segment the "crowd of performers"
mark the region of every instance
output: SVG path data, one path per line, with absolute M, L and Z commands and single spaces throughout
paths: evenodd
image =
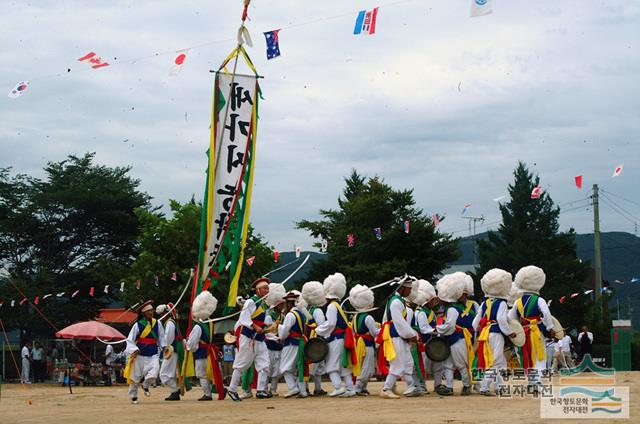
M 203 394 L 199 401 L 212 400 L 213 387 L 220 401 L 227 396 L 236 402 L 253 396 L 250 388 L 243 384 L 243 375 L 250 371 L 257 373 L 256 398 L 264 399 L 278 396 L 277 384 L 283 377 L 288 389 L 284 398 L 315 396 L 346 397 L 369 395 L 368 383 L 374 375 L 386 375 L 379 397 L 389 399 L 427 395 L 426 375 L 433 375 L 435 392 L 442 396 L 454 395 L 454 372 L 459 372 L 463 385 L 461 396 L 470 395 L 474 389 L 483 395 L 495 396 L 504 383 L 500 373 L 509 367 L 504 353 L 514 344 L 523 346 L 512 359 L 519 362 L 509 366 L 526 370 L 532 390 L 538 390 L 546 364 L 545 341 L 562 331 L 539 292 L 545 284 L 544 271 L 534 265 L 519 269 L 514 280 L 509 272 L 499 269 L 491 269 L 480 280 L 485 299 L 480 305 L 472 299 L 474 292 L 472 276 L 459 272 L 445 275 L 435 284 L 408 276 L 394 280 L 396 287 L 391 296 L 387 298 L 381 324 L 373 318 L 374 293 L 369 287 L 358 284 L 350 290 L 348 300 L 353 310 L 345 311 L 346 278 L 339 273 L 328 276 L 323 283 L 312 281 L 304 284 L 301 291 L 286 291 L 283 285 L 261 278 L 252 284 L 254 295 L 244 302 L 235 327 L 235 355 L 230 383 L 225 386 L 219 361 L 220 353 L 214 341 L 214 325 L 211 318 L 219 302 L 207 290 L 195 298 L 191 309 L 194 325 L 184 340 L 176 323 L 173 305 L 159 305 L 155 312 L 163 317 L 162 321 L 155 319 L 153 307 L 149 301 L 140 307 L 141 317 L 133 326 L 128 336 L 126 351 L 128 358 L 125 374 L 129 383 L 129 394 L 133 403 L 138 403 L 138 391 L 141 386 L 145 396 L 150 396 L 149 388 L 158 378 L 171 391 L 166 400 L 179 400 L 190 377 L 198 377 Z M 326 344 L 324 359 L 311 364 L 305 353 L 305 345 L 315 343 Z M 447 344 L 450 353 L 440 361 L 432 360 L 425 350 L 431 343 Z M 327 376 L 331 386 L 328 394 L 323 388 L 323 376 Z M 475 379 L 471 369 L 485 371 L 481 377 Z M 407 388 L 403 392 L 397 388 L 401 379 Z M 160 367 L 159 354 L 165 357 Z

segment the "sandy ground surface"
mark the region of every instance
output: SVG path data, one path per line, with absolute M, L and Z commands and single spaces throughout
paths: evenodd
M 21 386 L 17 384 L 4 384 L 0 400 L 0 424 L 56 423 L 111 423 L 194 422 L 251 423 L 281 423 L 285 422 L 308 423 L 439 423 L 515 423 L 519 424 L 545 422 L 540 419 L 539 399 L 498 399 L 476 395 L 465 397 L 456 396 L 443 398 L 434 393 L 418 398 L 406 398 L 395 400 L 380 399 L 377 395 L 382 383 L 370 383 L 371 396 L 345 399 L 320 398 L 292 399 L 276 398 L 269 400 L 250 399 L 239 403 L 229 401 L 196 402 L 202 391 L 196 387 L 179 402 L 167 402 L 162 399 L 168 394 L 165 388 L 152 389 L 151 398 L 142 397 L 139 405 L 129 404 L 126 386 L 106 387 L 74 387 L 74 394 L 69 394 L 68 388 L 50 385 Z M 630 387 L 631 414 L 630 421 L 617 420 L 627 422 L 640 422 L 640 372 L 626 372 L 617 374 L 617 385 Z M 549 420 L 555 423 L 566 421 L 575 424 L 576 420 Z M 280 387 L 283 394 L 285 387 L 283 383 Z M 324 383 L 326 389 L 330 384 Z

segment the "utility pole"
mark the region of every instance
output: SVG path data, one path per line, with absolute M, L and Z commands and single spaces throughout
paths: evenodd
M 593 184 L 593 194 L 592 198 L 593 202 L 594 224 L 594 257 L 595 279 L 595 286 L 596 300 L 600 299 L 602 292 L 602 278 L 601 255 L 600 225 L 599 218 L 599 199 L 598 184 Z
M 485 221 L 485 219 L 483 215 L 479 216 L 481 217 L 468 216 L 464 216 L 461 218 L 466 219 L 467 219 L 469 223 L 469 232 L 473 237 L 475 240 L 476 232 L 476 224 L 477 222 L 481 222 L 481 223 Z M 474 264 L 478 264 L 477 251 L 477 245 L 478 244 L 474 243 Z M 472 230 L 472 224 L 473 226 L 473 233 Z

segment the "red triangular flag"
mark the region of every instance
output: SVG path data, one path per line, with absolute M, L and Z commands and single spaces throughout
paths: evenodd
M 256 257 L 254 256 L 248 257 L 246 261 L 247 265 L 252 266 L 254 262 Z
M 566 296 L 562 296 L 559 300 L 561 304 L 564 303 L 564 302 L 566 298 Z
M 92 298 L 94 295 L 94 287 L 91 287 L 89 291 L 89 294 Z
M 571 294 L 571 298 L 574 298 L 578 296 L 580 294 L 576 292 L 576 293 Z
M 575 176 L 575 184 L 578 189 L 581 189 L 582 187 L 582 179 L 583 179 L 582 175 L 577 175 L 579 176 Z
M 26 297 L 20 301 L 19 304 L 22 305 L 26 302 L 27 302 L 28 299 Z
M 274 260 L 274 262 L 279 262 L 279 258 L 280 254 L 277 250 L 273 252 Z
M 177 281 L 177 273 L 175 272 L 173 272 L 171 278 L 171 280 L 176 281 Z
M 435 226 L 437 227 L 440 223 L 440 221 L 437 213 L 434 213 L 432 216 L 433 221 Z
M 36 296 L 34 300 L 34 304 L 37 305 L 39 304 L 39 296 Z
M 136 281 L 136 287 L 139 291 L 141 284 L 141 280 L 139 279 L 137 280 Z

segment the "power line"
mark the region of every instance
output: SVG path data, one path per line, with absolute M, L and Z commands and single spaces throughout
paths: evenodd
M 633 204 L 637 206 L 640 206 L 640 203 L 635 202 L 620 195 L 614 193 L 607 190 L 601 190 L 601 191 L 619 198 Z
M 635 219 L 637 221 L 635 222 L 640 221 L 640 219 L 633 214 L 628 211 L 621 206 L 612 199 L 605 194 L 602 195 L 606 198 L 613 204 L 622 211 L 626 213 L 629 216 Z
M 604 203 L 608 205 L 611 209 L 617 213 L 625 219 L 631 223 L 635 225 L 638 221 L 631 218 L 630 218 L 622 212 L 615 207 L 612 203 L 611 204 L 607 198 L 603 197 L 602 199 Z

